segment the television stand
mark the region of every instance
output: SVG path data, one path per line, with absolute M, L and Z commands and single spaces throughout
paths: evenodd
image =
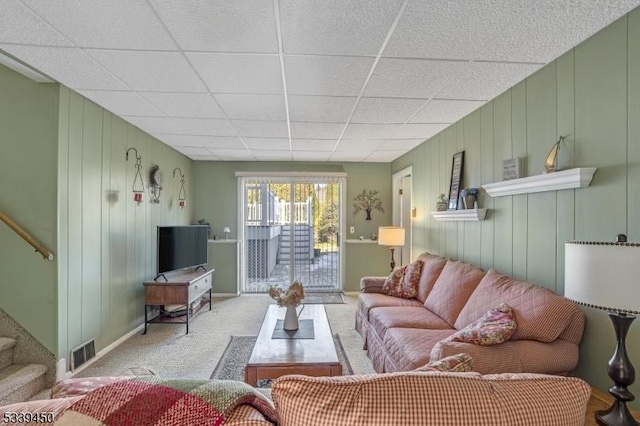
M 168 274 L 166 282 L 147 281 L 143 283 L 145 291 L 144 297 L 145 323 L 145 328 L 142 334 L 146 334 L 148 323 L 186 323 L 186 333 L 189 334 L 189 320 L 208 304 L 211 311 L 212 307 L 212 278 L 215 269 L 200 271 L 196 269 Z M 159 308 L 159 314 L 149 319 L 149 311 L 155 307 Z M 181 316 L 176 315 L 176 311 L 185 310 L 186 314 Z M 178 305 L 178 309 L 166 309 L 172 305 Z

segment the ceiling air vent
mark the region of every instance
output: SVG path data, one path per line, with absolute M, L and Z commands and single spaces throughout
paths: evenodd
M 92 339 L 75 348 L 71 352 L 71 371 L 73 371 L 91 359 L 95 357 L 95 343 L 94 339 Z

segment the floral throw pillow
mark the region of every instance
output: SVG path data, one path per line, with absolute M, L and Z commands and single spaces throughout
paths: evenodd
M 472 357 L 465 353 L 460 353 L 454 355 L 448 356 L 437 361 L 431 362 L 424 366 L 415 369 L 414 371 L 431 371 L 454 372 L 468 372 L 473 370 L 473 362 Z
M 458 331 L 445 340 L 451 341 L 471 343 L 481 345 L 493 345 L 502 343 L 509 340 L 516 331 L 516 325 L 515 316 L 511 307 L 503 303 L 496 308 L 491 309 L 479 319 L 471 323 L 464 328 Z
M 423 262 L 421 260 L 417 260 L 409 265 L 395 267 L 391 274 L 387 278 L 383 284 L 382 289 L 382 293 L 392 296 L 409 299 L 417 297 L 418 291 L 418 285 L 422 269 Z

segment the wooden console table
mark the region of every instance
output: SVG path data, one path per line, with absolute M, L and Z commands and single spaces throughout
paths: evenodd
M 197 270 L 182 271 L 172 274 L 166 274 L 167 282 L 161 277 L 156 281 L 144 281 L 145 325 L 144 334 L 146 334 L 148 323 L 185 323 L 187 335 L 189 331 L 189 321 L 200 309 L 209 304 L 209 310 L 212 310 L 212 275 L 215 269 L 195 271 Z M 160 313 L 151 319 L 148 318 L 149 312 L 154 307 L 159 307 Z M 180 305 L 179 309 L 171 311 L 165 308 L 169 305 Z M 186 311 L 184 315 L 180 316 L 175 315 L 178 310 Z M 208 299 L 203 297 L 208 291 Z

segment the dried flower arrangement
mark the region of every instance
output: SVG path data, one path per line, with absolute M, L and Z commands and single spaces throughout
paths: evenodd
M 304 290 L 302 284 L 298 281 L 294 281 L 289 287 L 286 291 L 284 291 L 277 287 L 270 286 L 268 294 L 271 298 L 275 300 L 278 306 L 298 306 L 305 297 Z

